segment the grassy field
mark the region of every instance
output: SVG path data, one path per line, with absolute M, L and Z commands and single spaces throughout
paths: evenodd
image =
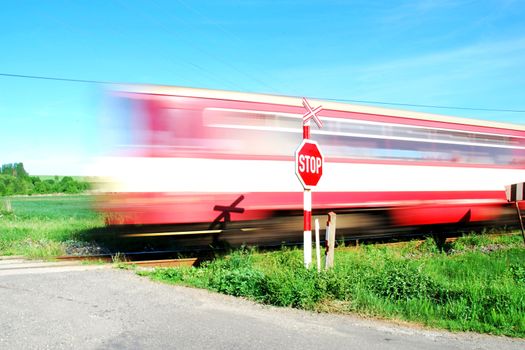
M 56 195 L 54 196 L 32 196 L 0 198 L 0 255 L 22 255 L 30 257 L 41 257 L 46 258 L 64 254 L 67 244 L 84 244 L 82 234 L 87 231 L 104 226 L 103 218 L 91 209 L 93 197 L 86 195 Z M 6 207 L 11 207 L 11 210 L 6 210 Z M 7 200 L 10 205 L 5 205 Z
M 152 272 L 139 272 L 156 280 L 202 288 L 236 296 L 242 296 L 262 303 L 324 312 L 357 313 L 377 317 L 416 322 L 427 326 L 443 328 L 455 331 L 473 331 L 519 337 L 525 337 L 525 250 L 520 234 L 493 238 L 488 236 L 466 236 L 451 244 L 446 252 L 439 252 L 431 238 L 419 245 L 415 242 L 399 247 L 364 246 L 358 249 L 346 248 L 336 248 L 336 264 L 334 269 L 319 273 L 315 269 L 306 270 L 302 265 L 302 250 L 296 249 L 262 253 L 246 250 L 237 251 L 228 256 L 209 262 L 198 268 L 180 268 L 158 269 Z

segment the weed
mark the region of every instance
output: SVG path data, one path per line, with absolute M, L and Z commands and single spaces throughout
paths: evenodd
M 422 253 L 427 254 L 436 254 L 440 252 L 440 251 L 434 239 L 430 237 L 427 237 L 424 242 L 420 245 L 418 246 L 417 250 Z
M 509 270 L 513 280 L 517 283 L 524 285 L 525 285 L 525 266 L 522 264 L 514 263 L 510 265 Z
M 127 257 L 123 254 L 119 252 L 118 252 L 111 256 L 112 262 L 116 264 L 128 262 L 128 261 Z
M 372 291 L 382 297 L 394 300 L 407 300 L 417 298 L 423 295 L 428 296 L 432 296 L 436 294 L 436 283 L 427 275 L 422 273 L 421 269 L 407 263 L 390 261 L 369 280 L 368 283 Z

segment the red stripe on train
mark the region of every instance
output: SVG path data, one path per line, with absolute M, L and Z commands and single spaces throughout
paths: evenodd
M 260 193 L 201 193 L 181 194 L 159 193 L 122 193 L 105 195 L 99 209 L 108 214 L 108 222 L 115 224 L 157 224 L 211 222 L 218 216 L 215 206 L 228 205 L 242 194 L 245 198 L 240 206 L 244 209 L 244 213 L 231 213 L 231 221 L 264 219 L 278 212 L 294 211 L 303 212 L 303 192 L 282 192 Z M 313 211 L 333 209 L 338 210 L 356 208 L 384 208 L 390 211 L 393 222 L 398 225 L 413 225 L 456 222 L 463 220 L 476 221 L 496 219 L 501 213 L 501 208 L 507 203 L 504 191 L 466 191 L 440 192 L 425 191 L 421 192 L 347 192 L 339 193 L 313 192 Z

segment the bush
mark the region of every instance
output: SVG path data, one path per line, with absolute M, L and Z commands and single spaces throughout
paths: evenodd
M 379 296 L 395 300 L 407 300 L 417 298 L 434 298 L 438 290 L 437 284 L 428 276 L 421 272 L 421 267 L 417 268 L 404 262 L 389 262 L 385 264 L 384 268 L 380 270 L 372 277 L 373 279 L 368 281 L 372 291 Z
M 279 272 L 275 272 L 267 276 L 264 290 L 265 302 L 273 305 L 295 307 L 306 309 L 312 309 L 325 295 L 326 291 L 326 287 L 322 284 L 317 272 L 311 269 L 309 270 L 303 268 L 292 271 L 285 269 Z
M 261 272 L 256 270 L 251 267 L 243 267 L 232 270 L 219 269 L 210 281 L 209 286 L 210 287 L 215 290 L 222 293 L 235 296 L 243 296 L 261 300 L 262 299 L 264 287 L 266 283 L 265 275 Z
M 525 285 L 525 266 L 515 263 L 511 264 L 509 268 L 509 272 L 515 282 L 518 283 Z

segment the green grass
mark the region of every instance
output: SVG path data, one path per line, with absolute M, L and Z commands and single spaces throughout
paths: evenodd
M 43 196 L 35 196 L 9 197 L 14 214 L 21 219 L 28 219 L 39 218 L 53 220 L 53 219 L 76 218 L 94 218 L 98 216 L 92 209 L 93 197 L 88 195 L 45 195 Z
M 59 195 L 57 196 L 34 196 L 1 198 L 2 201 L 8 200 L 11 204 L 12 211 L 0 211 L 0 255 L 22 255 L 35 258 L 47 258 L 64 254 L 65 243 L 72 240 L 82 240 L 82 232 L 104 226 L 103 219 L 91 209 L 93 198 L 87 195 Z
M 248 250 L 241 250 L 209 262 L 198 268 L 181 268 L 159 269 L 152 272 L 140 272 L 157 280 L 203 288 L 231 295 L 246 297 L 263 303 L 318 311 L 339 312 L 348 312 L 416 322 L 424 325 L 458 331 L 472 331 L 520 337 L 525 337 L 525 251 L 520 234 L 499 237 L 481 236 L 467 236 L 452 243 L 448 254 L 439 251 L 431 239 L 422 244 L 410 243 L 403 247 L 365 246 L 358 249 L 340 248 L 336 249 L 336 264 L 334 269 L 318 273 L 315 269 L 306 270 L 302 265 L 302 251 L 298 249 L 286 249 L 278 252 L 260 253 Z

